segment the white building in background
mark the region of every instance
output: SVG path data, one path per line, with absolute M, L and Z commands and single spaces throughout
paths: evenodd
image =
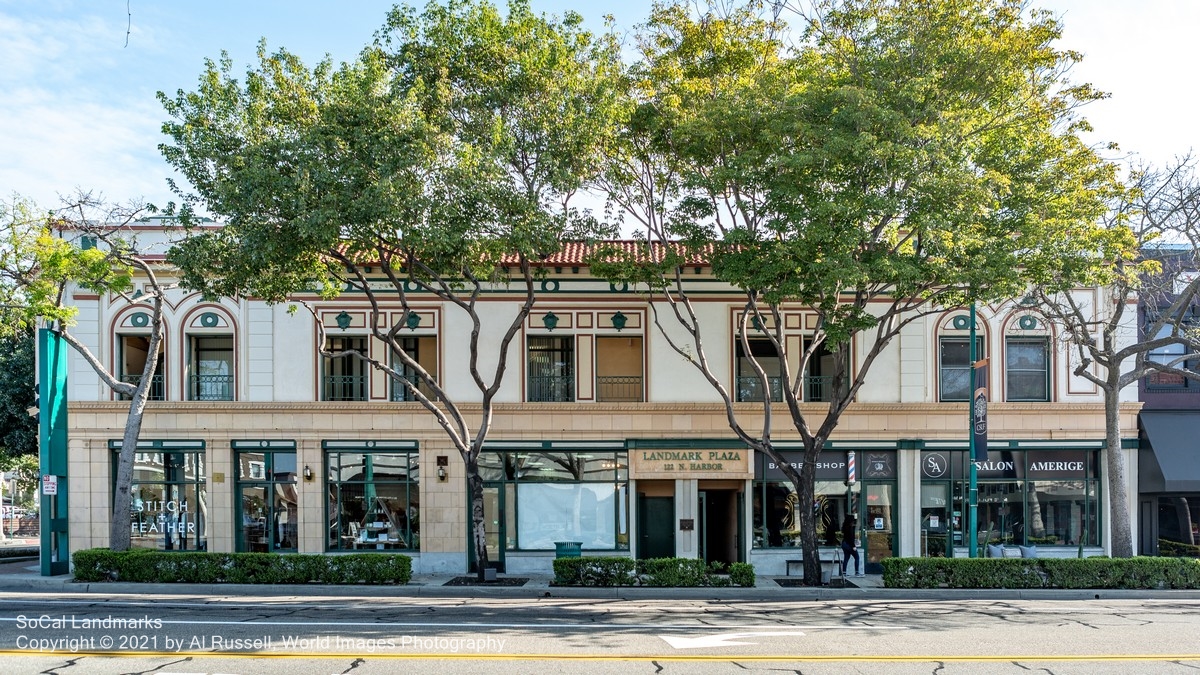
M 417 572 L 464 572 L 471 566 L 464 464 L 432 416 L 395 384 L 354 358 L 325 359 L 318 352 L 318 331 L 311 315 L 252 300 L 212 302 L 178 290 L 171 295 L 162 361 L 145 417 L 130 514 L 135 547 L 179 550 L 304 552 L 397 551 L 412 555 Z M 651 322 L 646 296 L 591 276 L 576 245 L 547 260 L 537 304 L 517 339 L 480 469 L 485 481 L 489 555 L 509 572 L 550 572 L 556 542 L 580 542 L 585 555 L 701 557 L 709 561 L 753 563 L 761 574 L 781 574 L 799 556 L 797 524 L 800 505 L 778 467 L 739 444 L 727 427 L 724 408 L 712 386 L 673 352 Z M 887 556 L 943 555 L 965 545 L 968 335 L 966 310 L 951 310 L 912 323 L 876 363 L 821 457 L 817 485 L 824 540 L 833 546 L 844 514 L 857 514 L 868 573 Z M 1038 546 L 1044 556 L 1109 551 L 1102 394 L 1079 376 L 1054 327 L 1015 303 L 980 308 L 979 346 L 989 361 L 991 387 L 989 461 L 980 464 L 979 541 Z M 83 359 L 73 355 L 69 376 L 71 549 L 106 546 L 114 463 L 128 407 L 108 390 Z M 752 417 L 763 393 L 778 398 L 778 378 L 765 391 L 747 366 L 734 332 L 744 297 L 713 282 L 706 267 L 689 268 L 709 358 Z M 479 399 L 466 371 L 467 317 L 454 307 L 414 292 L 415 315 L 403 343 L 459 403 Z M 147 356 L 148 310 L 116 298 L 75 291 L 72 300 L 81 309 L 76 334 L 122 377 L 137 377 Z M 370 305 L 349 292 L 333 302 L 310 297 L 332 348 L 386 353 L 368 333 Z M 497 288 L 484 299 L 485 334 L 500 335 L 521 302 L 520 289 Z M 823 416 L 827 366 L 818 360 L 806 375 L 804 410 Z M 813 327 L 814 315 L 798 305 L 784 312 L 786 338 L 798 346 Z M 1128 439 L 1127 466 L 1136 467 L 1136 390 L 1121 410 Z M 787 410 L 779 403 L 773 436 L 788 439 Z M 147 223 L 142 238 L 162 237 L 161 228 Z M 1130 472 L 1128 493 L 1136 496 L 1137 471 Z M 769 348 L 765 340 L 751 340 L 753 351 Z M 847 481 L 851 454 L 857 480 Z

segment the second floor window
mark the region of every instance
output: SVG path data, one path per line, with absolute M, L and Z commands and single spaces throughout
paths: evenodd
M 234 381 L 233 336 L 192 336 L 191 341 L 191 354 L 188 399 L 195 401 L 234 401 Z
M 323 357 L 323 376 L 321 401 L 367 401 L 367 378 L 366 361 L 352 354 L 346 354 L 338 357 Z M 366 354 L 366 337 L 328 337 L 325 350 L 330 353 L 355 352 Z
M 967 401 L 971 399 L 970 384 L 971 362 L 969 337 L 942 337 L 939 342 L 939 401 Z M 982 338 L 976 338 L 976 361 L 985 358 Z
M 735 338 L 736 372 L 736 401 L 741 402 L 760 402 L 766 400 L 778 402 L 783 400 L 781 371 L 775 348 L 768 339 L 749 339 L 749 355 L 747 355 L 742 339 Z M 758 361 L 766 375 L 766 384 L 754 368 L 753 360 Z
M 149 353 L 149 336 L 139 336 L 123 335 L 118 337 L 119 357 L 119 367 L 118 380 L 138 386 L 141 380 Z M 165 401 L 165 378 L 163 353 L 160 345 L 155 373 L 152 379 L 147 399 L 151 401 Z M 121 396 L 121 400 L 128 400 L 132 397 Z
M 416 395 L 405 382 L 414 383 L 425 396 L 431 399 L 436 398 L 432 389 L 421 381 L 414 369 L 406 365 L 397 354 L 392 355 L 392 366 L 406 382 L 397 381 L 391 377 L 391 400 L 398 402 L 409 402 L 418 400 Z M 400 338 L 398 342 L 405 354 L 418 363 L 427 373 L 436 378 L 437 370 L 437 338 L 432 336 Z
M 1148 391 L 1173 391 L 1187 389 L 1190 381 L 1182 375 L 1159 372 L 1151 372 L 1146 379 L 1146 387 Z M 1187 352 L 1184 344 L 1171 344 L 1147 352 L 1147 360 L 1165 365 L 1172 364 L 1176 367 L 1189 367 L 1191 363 L 1178 360 Z M 1155 338 L 1164 338 L 1170 336 L 1172 329 L 1171 325 L 1165 325 L 1159 331 Z
M 1015 402 L 1030 401 L 1028 402 L 1049 401 L 1049 344 L 1047 338 L 1008 338 L 1005 343 L 1006 385 L 1006 400 Z
M 596 337 L 596 400 L 602 402 L 641 402 L 643 398 L 643 380 L 642 339 L 639 335 L 632 337 Z
M 574 373 L 574 337 L 529 337 L 527 345 L 528 362 L 527 377 L 527 400 L 531 402 L 566 402 L 575 400 Z

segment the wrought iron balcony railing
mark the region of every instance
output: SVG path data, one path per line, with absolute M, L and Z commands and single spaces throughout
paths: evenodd
M 803 380 L 803 400 L 807 402 L 830 402 L 832 391 L 832 376 L 805 376 Z M 761 378 L 755 376 L 737 377 L 737 402 L 762 402 L 764 393 Z M 769 402 L 782 402 L 783 382 L 780 376 L 768 376 L 766 379 L 768 384 Z
M 782 390 L 782 378 L 777 376 L 768 376 L 766 380 L 768 389 L 764 390 L 762 377 L 754 376 L 737 377 L 737 402 L 761 402 L 765 400 L 772 402 L 779 402 L 783 401 Z
M 147 398 L 150 401 L 165 401 L 165 382 L 163 374 L 159 373 L 152 377 Z M 139 385 L 142 379 L 142 375 L 125 375 L 120 378 L 121 381 L 135 386 Z M 125 396 L 121 396 L 121 400 L 131 400 L 133 397 Z
M 367 376 L 325 376 L 323 380 L 322 401 L 367 401 Z
M 527 379 L 527 400 L 531 402 L 569 402 L 575 400 L 574 383 L 574 374 L 562 374 L 564 375 L 541 376 L 532 376 Z
M 596 376 L 597 392 L 597 402 L 641 402 L 643 398 L 643 379 L 642 376 Z
M 234 377 L 230 375 L 194 375 L 189 377 L 189 400 L 198 401 L 233 401 L 233 387 Z

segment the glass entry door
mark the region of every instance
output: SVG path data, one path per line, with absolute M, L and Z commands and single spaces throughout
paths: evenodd
M 881 560 L 896 555 L 895 518 L 895 485 L 891 483 L 863 484 L 860 512 L 860 528 L 863 532 L 863 548 L 865 552 L 865 572 L 871 574 L 882 574 Z
M 485 539 L 490 566 L 502 572 L 505 571 L 505 551 L 516 529 L 506 521 L 513 510 L 513 486 L 500 483 L 485 483 L 483 489 L 483 498 Z M 472 531 L 470 504 L 468 504 L 467 550 L 471 569 L 476 569 L 476 555 Z

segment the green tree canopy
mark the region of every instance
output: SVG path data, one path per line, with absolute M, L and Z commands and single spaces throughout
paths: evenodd
M 373 307 L 372 331 L 421 385 L 401 376 L 391 363 L 360 356 L 404 386 L 436 417 L 464 458 L 472 490 L 475 548 L 481 574 L 487 562 L 477 458 L 492 419 L 492 402 L 506 371 L 509 348 L 534 303 L 535 262 L 558 250 L 563 240 L 584 239 L 605 233 L 599 222 L 570 206 L 572 197 L 594 179 L 613 140 L 617 117 L 619 53 L 612 36 L 595 37 L 581 28 L 581 17 L 570 12 L 561 20 L 535 15 L 525 1 L 510 2 L 506 15 L 485 0 L 393 9 L 378 39 L 352 63 L 323 62 L 310 69 L 289 52 L 259 50 L 258 61 L 239 82 L 228 57 L 207 64 L 196 91 L 159 96 L 171 119 L 163 127 L 171 142 L 162 146 L 164 157 L 188 179 L 195 191 L 180 188 L 183 223 L 194 223 L 198 209 L 218 217 L 223 227 L 199 229 L 170 252 L 185 285 L 218 296 L 255 296 L 277 303 L 317 290 L 327 299 L 350 287 L 363 293 Z M 421 288 L 466 313 L 471 325 L 468 354 L 461 355 L 482 398 L 482 421 L 474 430 L 440 382 L 400 346 L 397 336 L 409 315 L 409 288 Z M 486 285 L 518 282 L 524 299 L 512 321 L 487 331 L 502 336 L 494 353 L 481 354 L 482 323 L 476 304 Z M 380 303 L 398 303 L 405 310 L 394 324 L 379 328 Z M 486 377 L 480 362 L 496 365 Z
M 809 468 L 879 355 L 905 326 L 925 315 L 968 304 L 1021 298 L 1033 285 L 1105 284 L 1116 260 L 1131 256 L 1134 241 L 1126 229 L 1097 227 L 1108 200 L 1122 190 L 1114 167 L 1078 138 L 1087 125 L 1077 109 L 1103 95 L 1065 77 L 1080 55 L 1058 48 L 1061 27 L 1053 16 L 1016 0 L 831 0 L 817 3 L 794 34 L 775 17 L 763 18 L 758 3 L 697 13 L 687 4 L 657 6 L 639 38 L 640 59 L 631 72 L 625 142 L 606 173 L 611 199 L 644 228 L 655 255 L 639 255 L 602 266 L 610 276 L 645 282 L 667 303 L 692 344 L 674 344 L 724 397 L 732 429 L 750 446 L 771 453 L 771 405 L 764 401 L 757 432 L 745 431 L 723 383 L 725 374 L 713 372 L 703 354 L 701 321 L 692 310 L 679 269 L 688 259 L 707 258 L 715 276 L 746 293 L 742 339 L 752 319 L 775 347 L 792 425 L 805 442 Z M 824 347 L 834 353 L 833 396 L 826 416 L 813 420 L 801 407 L 805 366 Z M 813 309 L 817 328 L 790 359 L 779 310 L 784 303 Z M 804 512 L 806 580 L 819 579 L 812 514 Z M 812 498 L 812 471 L 797 474 L 782 462 L 806 504 Z

